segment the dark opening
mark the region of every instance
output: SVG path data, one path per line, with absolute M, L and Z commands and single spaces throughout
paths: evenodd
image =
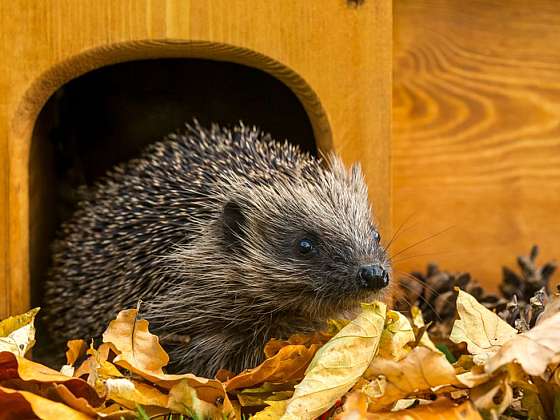
M 273 77 L 259 70 L 236 64 L 196 59 L 162 59 L 130 62 L 109 66 L 91 72 L 71 81 L 54 93 L 39 115 L 33 135 L 30 163 L 30 267 L 33 305 L 40 304 L 41 286 L 49 264 L 49 246 L 60 223 L 71 215 L 77 202 L 77 190 L 80 185 L 90 185 L 116 163 L 127 160 L 138 155 L 144 147 L 196 118 L 204 125 L 215 123 L 231 125 L 241 120 L 248 125 L 257 125 L 278 140 L 287 139 L 315 155 L 316 149 L 311 124 L 300 102 L 290 89 Z

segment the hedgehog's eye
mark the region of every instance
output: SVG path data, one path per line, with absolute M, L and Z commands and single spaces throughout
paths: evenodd
M 311 253 L 314 249 L 314 245 L 312 241 L 308 239 L 301 239 L 298 244 L 298 249 L 301 255 L 307 255 Z
M 377 243 L 379 243 L 381 239 L 381 236 L 379 232 L 378 231 L 374 231 L 372 236 L 373 236 L 374 241 Z

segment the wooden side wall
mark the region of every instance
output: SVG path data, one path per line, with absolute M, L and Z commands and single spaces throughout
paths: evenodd
M 543 258 L 559 257 L 560 250 L 560 4 L 555 0 L 486 0 L 482 1 L 444 0 L 394 0 L 394 74 L 392 162 L 394 228 L 405 225 L 394 246 L 394 251 L 405 248 L 417 241 L 443 231 L 436 237 L 420 244 L 402 255 L 418 256 L 402 260 L 398 265 L 401 270 L 421 268 L 431 259 L 451 270 L 471 270 L 485 285 L 499 282 L 501 264 L 514 265 L 514 255 L 526 253 L 534 242 L 541 246 Z

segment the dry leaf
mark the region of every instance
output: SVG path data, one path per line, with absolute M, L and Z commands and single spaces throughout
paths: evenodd
M 66 385 L 62 384 L 58 384 L 54 383 L 53 387 L 62 401 L 69 406 L 74 409 L 90 416 L 95 417 L 97 413 L 97 407 L 99 407 L 102 401 L 101 399 L 96 399 L 100 402 L 94 407 L 87 398 L 79 397 L 69 389 Z
M 234 411 L 222 383 L 216 380 L 201 378 L 189 373 L 185 374 L 165 374 L 162 369 L 169 362 L 169 357 L 159 343 L 158 337 L 150 333 L 148 329 L 149 323 L 145 320 L 137 320 L 137 309 L 132 309 L 119 312 L 116 320 L 112 321 L 103 336 L 104 343 L 109 343 L 116 356 L 113 363 L 139 375 L 145 379 L 166 389 L 170 389 L 183 380 L 187 380 L 189 385 L 196 390 L 199 398 L 207 402 L 213 403 L 221 398 L 224 402 L 223 408 L 226 416 Z
M 289 401 L 282 419 L 311 419 L 318 416 L 328 409 L 354 385 L 371 362 L 377 351 L 386 315 L 386 305 L 380 302 L 376 302 L 372 304 L 363 304 L 361 313 L 318 351 L 307 370 L 304 378 L 301 383 L 297 385 L 293 396 Z
M 378 356 L 388 359 L 399 360 L 405 357 L 412 349 L 409 343 L 414 343 L 416 339 L 411 325 L 408 319 L 400 313 L 392 310 L 389 310 L 386 317 L 385 326 L 381 335 Z
M 48 399 L 26 391 L 22 391 L 14 390 L 0 386 L 0 405 L 2 409 L 0 412 L 0 420 L 19 418 L 23 419 L 30 418 L 34 418 L 34 415 L 42 419 L 86 420 L 93 418 L 72 408 L 62 403 L 52 401 Z
M 485 367 L 486 372 L 491 373 L 503 366 L 512 362 L 516 362 L 520 364 L 525 372 L 534 376 L 539 376 L 543 374 L 549 364 L 560 362 L 560 313 L 546 319 L 530 330 L 525 333 L 516 336 L 504 344 L 500 350 L 489 359 Z
M 467 401 L 459 405 L 447 399 L 443 399 L 433 403 L 419 406 L 415 408 L 385 413 L 375 413 L 375 419 L 384 420 L 483 420 L 478 412 L 469 401 Z
M 137 405 L 141 405 L 163 407 L 167 407 L 168 403 L 168 396 L 152 386 L 138 381 L 125 378 L 110 378 L 105 381 L 105 385 L 107 392 L 107 399 L 112 400 L 125 407 L 133 410 Z
M 361 389 L 370 399 L 370 409 L 378 410 L 388 408 L 393 405 L 396 401 L 419 392 L 429 391 L 434 387 L 445 385 L 459 385 L 454 368 L 441 353 L 432 351 L 424 347 L 415 347 L 405 358 L 398 362 L 381 358 L 375 358 L 364 374 L 363 377 L 372 381 Z
M 335 420 L 346 420 L 375 419 L 377 415 L 372 413 L 367 413 L 368 407 L 368 399 L 366 395 L 358 391 L 354 391 L 348 395 L 344 404 L 342 412 L 335 416 Z
M 513 400 L 513 391 L 509 381 L 507 372 L 502 372 L 501 374 L 482 384 L 472 389 L 470 396 L 471 399 L 479 410 L 494 412 L 499 415 L 504 412 Z
M 423 346 L 435 352 L 442 353 L 435 345 L 430 338 L 425 324 L 421 310 L 416 306 L 412 306 L 410 310 L 411 310 L 412 320 L 413 325 L 419 332 L 421 338 L 416 337 L 418 344 Z
M 163 374 L 162 368 L 167 365 L 169 361 L 169 357 L 159 343 L 158 337 L 148 332 L 148 321 L 142 319 L 137 321 L 137 309 L 130 309 L 119 312 L 116 320 L 111 321 L 107 329 L 103 334 L 103 343 L 110 343 L 115 347 L 117 355 L 113 361 L 113 363 L 134 372 L 138 371 L 151 373 L 155 375 L 159 375 Z
M 479 364 L 484 362 L 493 353 L 500 349 L 503 344 L 517 335 L 517 330 L 512 327 L 492 312 L 476 301 L 476 299 L 466 292 L 459 290 L 457 300 L 457 309 L 460 319 L 456 320 L 450 335 L 450 340 L 456 343 L 466 342 L 469 353 L 479 356 L 473 360 Z
M 40 308 L 35 308 L 23 314 L 8 318 L 0 322 L 0 351 L 6 351 L 23 356 L 32 348 L 35 343 L 35 334 L 34 319 Z
M 87 346 L 85 341 L 81 339 L 76 340 L 71 340 L 67 342 L 68 351 L 67 349 L 66 354 L 67 365 L 72 366 L 74 365 L 78 358 L 84 355 L 87 349 Z
M 281 418 L 285 412 L 289 400 L 282 400 L 280 401 L 265 401 L 269 405 L 265 409 L 257 413 L 251 417 L 251 420 L 276 420 Z
M 264 353 L 266 358 L 270 358 L 277 354 L 280 350 L 280 349 L 289 345 L 302 345 L 309 347 L 313 344 L 317 344 L 319 347 L 325 344 L 333 335 L 321 332 L 316 332 L 312 334 L 294 334 L 287 340 L 270 339 L 264 347 Z
M 197 394 L 196 390 L 189 385 L 188 381 L 183 380 L 171 388 L 169 392 L 169 398 L 167 407 L 179 413 L 188 415 L 195 418 L 214 419 L 223 419 L 222 410 L 216 406 L 200 399 Z
M 226 391 L 230 392 L 236 389 L 251 387 L 266 382 L 287 382 L 301 379 L 304 375 L 305 371 L 318 348 L 317 344 L 312 344 L 308 347 L 301 345 L 288 345 L 281 348 L 275 356 L 266 360 L 254 369 L 250 369 L 243 372 L 229 380 L 225 384 Z

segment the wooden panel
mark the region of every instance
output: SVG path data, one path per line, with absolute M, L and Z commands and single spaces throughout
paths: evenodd
M 444 230 L 448 231 L 415 247 L 405 254 L 422 256 L 400 262 L 399 269 L 421 268 L 430 259 L 452 270 L 470 270 L 485 284 L 494 284 L 499 280 L 501 264 L 514 264 L 513 255 L 527 253 L 532 243 L 540 243 L 544 258 L 560 255 L 560 48 L 560 4 L 555 0 L 524 1 L 396 0 L 394 4 L 395 27 L 394 124 L 392 151 L 394 226 L 399 226 L 412 216 L 406 231 L 400 235 L 394 250 L 402 249 L 418 240 Z
M 347 162 L 362 160 L 380 224 L 389 229 L 389 157 L 391 81 L 391 0 L 367 1 L 356 7 L 342 0 L 315 1 L 278 0 L 116 0 L 16 0 L 0 3 L 0 91 L 0 158 L 4 157 L 1 150 L 8 149 L 9 189 L 4 191 L 0 188 L 0 198 L 3 202 L 0 235 L 8 229 L 8 237 L 0 245 L 8 244 L 8 258 L 0 261 L 0 266 L 7 267 L 8 274 L 0 278 L 0 292 L 5 290 L 10 302 L 0 303 L 0 316 L 26 309 L 29 301 L 29 235 L 28 168 L 31 134 L 36 116 L 49 95 L 65 81 L 102 65 L 135 59 L 163 57 L 204 57 L 249 64 L 269 72 L 283 81 L 298 95 L 310 117 L 318 143 L 324 149 L 335 148 Z M 7 254 L 0 247 L 0 259 Z M 0 185 L 7 184 L 3 175 Z

